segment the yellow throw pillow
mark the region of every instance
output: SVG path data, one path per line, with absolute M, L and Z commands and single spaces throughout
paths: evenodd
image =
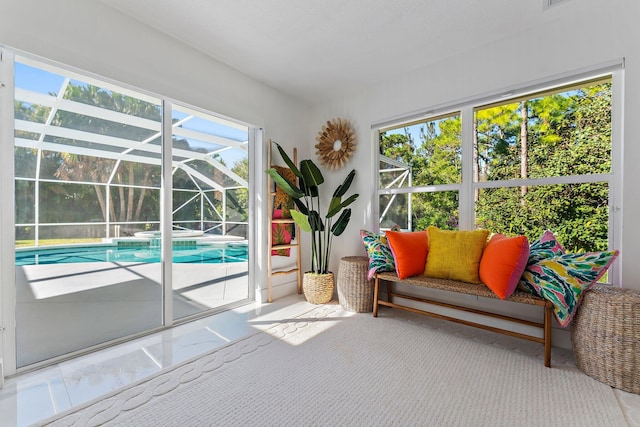
M 427 230 L 429 246 L 424 274 L 425 276 L 462 281 L 472 283 L 481 283 L 479 276 L 479 266 L 483 251 L 490 233 L 489 230 L 459 231 L 441 230 L 434 226 L 430 226 Z

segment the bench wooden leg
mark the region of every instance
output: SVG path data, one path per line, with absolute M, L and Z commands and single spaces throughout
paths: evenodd
M 378 308 L 379 288 L 379 279 L 377 276 L 375 279 L 374 293 L 373 310 L 373 316 L 377 318 L 378 312 Z
M 390 304 L 392 301 L 392 282 L 390 281 L 386 281 L 386 288 L 387 296 L 387 300 Z
M 544 312 L 544 361 L 545 367 L 551 367 L 551 337 L 552 327 L 551 329 L 552 321 L 552 312 L 553 306 L 548 300 L 545 305 Z

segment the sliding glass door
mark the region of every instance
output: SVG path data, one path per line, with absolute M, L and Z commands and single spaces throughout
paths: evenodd
M 249 168 L 249 128 L 245 125 L 125 87 L 29 58 L 16 57 L 14 65 L 15 85 L 14 181 L 15 185 L 15 270 L 16 368 L 22 368 L 145 333 L 249 298 L 248 262 Z M 170 191 L 163 191 L 163 167 L 171 169 Z M 171 117 L 171 132 L 166 132 L 162 117 Z M 161 213 L 169 209 L 173 213 L 168 218 Z M 163 153 L 170 153 L 170 160 L 163 161 Z M 163 251 L 163 243 L 172 249 Z

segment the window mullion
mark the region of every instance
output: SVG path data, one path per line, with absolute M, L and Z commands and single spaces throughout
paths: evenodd
M 171 326 L 173 323 L 173 280 L 172 243 L 173 217 L 172 208 L 173 204 L 172 199 L 173 190 L 172 159 L 172 103 L 164 99 L 162 103 L 162 134 L 161 138 L 162 158 L 161 209 L 161 216 L 160 225 L 162 233 L 161 246 L 162 260 L 161 264 L 162 268 L 163 298 L 163 326 Z
M 512 187 L 548 185 L 593 183 L 604 182 L 611 183 L 613 176 L 612 174 L 590 174 L 588 175 L 576 175 L 558 176 L 539 178 L 500 180 L 486 181 L 475 183 L 472 186 L 479 189 Z
M 622 177 L 623 163 L 622 155 L 624 135 L 624 69 L 620 69 L 612 72 L 612 81 L 611 130 L 611 169 L 613 176 L 612 178 L 613 182 L 610 186 L 609 201 L 609 248 L 617 248 L 622 247 L 622 238 L 623 234 L 622 225 L 622 195 L 623 181 Z M 609 283 L 622 283 L 622 269 L 619 263 L 614 263 L 611 268 L 609 274 Z
M 473 197 L 473 149 L 474 115 L 473 108 L 469 106 L 461 109 L 461 128 L 462 170 L 462 183 L 459 194 L 459 229 L 464 230 L 470 230 L 474 228 L 474 211 L 475 209 Z
M 413 193 L 432 192 L 455 191 L 460 191 L 461 184 L 437 184 L 439 185 L 423 186 L 412 186 L 396 188 L 386 188 L 378 190 L 378 195 L 391 194 L 408 194 Z

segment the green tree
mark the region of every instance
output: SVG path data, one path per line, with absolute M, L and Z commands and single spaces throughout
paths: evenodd
M 107 208 L 106 197 L 111 197 L 108 214 L 112 221 L 128 222 L 141 220 L 147 188 L 152 186 L 152 173 L 159 173 L 159 168 L 155 168 L 150 164 L 136 163 L 61 152 L 61 162 L 56 172 L 57 177 L 64 180 L 96 182 L 93 187 L 102 211 L 103 220 L 107 221 Z M 161 110 L 157 105 L 91 85 L 70 83 L 67 87 L 64 98 L 85 104 L 156 121 L 161 121 Z M 155 136 L 156 132 L 125 124 L 61 110 L 54 115 L 52 125 L 115 137 L 140 141 L 147 141 Z M 55 138 L 57 142 L 73 145 L 93 147 L 95 143 Z M 113 173 L 116 194 L 105 194 L 105 187 L 99 183 L 108 183 Z M 157 217 L 158 213 L 157 208 L 153 215 Z M 137 184 L 143 188 L 133 188 Z
M 442 185 L 461 182 L 461 121 L 459 116 L 455 116 L 427 122 L 421 125 L 419 135 L 420 145 L 416 144 L 409 130 L 405 128 L 404 133 L 382 134 L 380 146 L 381 154 L 407 166 L 411 173 L 412 186 Z M 458 193 L 453 191 L 446 192 L 414 192 L 407 195 L 381 196 L 381 206 L 383 210 L 392 197 L 396 203 L 386 212 L 387 226 L 391 226 L 393 222 L 403 224 L 403 215 L 406 219 L 408 205 L 411 204 L 411 221 L 413 230 L 425 229 L 428 225 L 436 225 L 442 228 L 458 228 Z M 394 179 L 398 178 L 400 171 L 388 175 L 381 182 L 381 186 L 385 186 Z
M 231 210 L 231 220 L 236 221 L 244 222 L 248 221 L 249 192 L 247 188 L 240 188 L 227 191 L 227 203 Z M 231 170 L 243 179 L 248 180 L 249 165 L 248 156 L 235 163 Z
M 421 146 L 416 155 L 414 161 L 416 165 L 416 181 L 426 185 L 438 185 L 460 183 L 462 179 L 461 172 L 461 116 L 455 116 L 425 123 L 421 128 L 420 136 Z M 454 229 L 458 227 L 458 194 L 454 191 L 413 193 L 414 206 L 413 217 L 414 230 L 424 230 L 430 225 L 435 225 L 444 229 Z
M 514 119 L 504 129 L 520 129 L 520 135 L 504 132 L 504 138 L 493 145 L 500 148 L 487 157 L 486 180 L 504 180 L 527 176 L 533 178 L 564 176 L 597 173 L 608 173 L 611 169 L 611 85 L 607 83 L 562 93 L 548 95 L 523 103 L 517 108 L 511 104 Z M 555 231 L 567 249 L 573 251 L 604 250 L 608 245 L 608 187 L 602 183 L 530 186 L 524 191 L 513 188 L 484 189 L 476 205 L 476 224 L 496 232 L 525 234 L 531 239 L 536 239 L 546 228 Z M 491 128 L 490 124 L 478 120 L 478 129 Z M 482 119 L 487 119 L 494 112 L 483 112 Z M 479 135 L 477 139 L 482 140 L 486 135 Z M 500 137 L 500 132 L 493 132 Z M 526 134 L 521 132 L 526 128 Z

